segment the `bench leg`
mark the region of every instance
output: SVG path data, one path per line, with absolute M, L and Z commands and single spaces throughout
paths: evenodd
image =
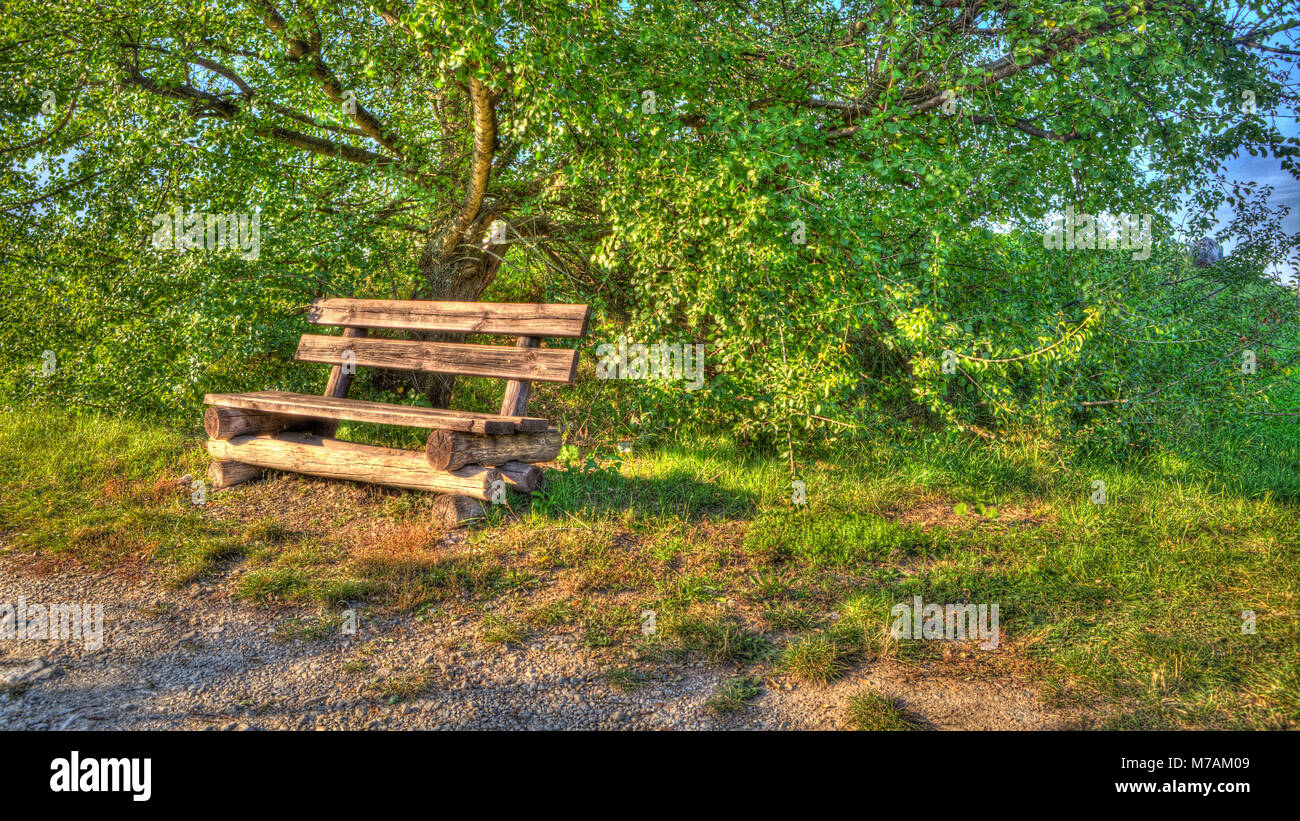
M 452 529 L 482 521 L 486 515 L 483 506 L 478 500 L 468 496 L 455 494 L 437 496 L 432 503 L 432 514 L 435 521 L 448 529 Z
M 508 380 L 501 408 L 500 415 L 509 416 L 525 416 L 530 396 L 530 382 L 518 380 Z M 538 348 L 540 344 L 540 339 L 536 337 L 519 337 L 516 344 L 516 348 Z
M 351 373 L 345 372 L 342 366 L 336 364 L 332 369 L 323 396 L 330 398 L 347 398 L 355 371 L 355 367 L 351 368 Z M 334 437 L 341 422 L 334 419 L 317 420 L 307 429 L 322 437 Z M 367 336 L 368 329 L 362 328 L 345 328 L 343 332 L 343 338 L 362 338 Z
M 214 490 L 222 489 L 243 483 L 260 479 L 264 472 L 263 468 L 234 461 L 226 461 L 220 460 L 212 462 L 208 474 L 210 487 Z

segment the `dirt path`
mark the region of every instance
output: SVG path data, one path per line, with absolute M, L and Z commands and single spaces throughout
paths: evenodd
M 233 599 L 215 585 L 196 584 L 179 591 L 109 574 L 80 571 L 35 575 L 24 569 L 22 557 L 0 556 L 0 603 L 102 603 L 105 630 L 102 649 L 88 650 L 83 641 L 0 639 L 0 729 L 834 729 L 846 726 L 844 699 L 865 685 L 902 700 L 904 708 L 925 726 L 941 729 L 1045 729 L 1079 726 L 1079 719 L 1047 709 L 1031 684 L 1006 679 L 963 681 L 892 662 L 861 666 L 831 687 L 792 686 L 776 679 L 740 714 L 718 716 L 704 705 L 720 681 L 738 674 L 728 667 L 700 662 L 659 665 L 638 688 L 624 693 L 604 676 L 612 663 L 607 652 L 598 657 L 571 635 L 536 636 L 521 647 L 505 649 L 475 641 L 476 624 L 467 619 L 437 626 L 406 616 L 374 621 L 362 614 L 356 635 L 284 639 L 284 624 L 293 624 L 294 611 L 267 610 Z

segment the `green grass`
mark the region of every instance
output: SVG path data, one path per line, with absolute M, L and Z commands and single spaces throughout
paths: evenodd
M 903 731 L 920 729 L 895 700 L 865 689 L 849 697 L 847 704 L 848 723 L 853 729 L 863 731 Z
M 438 673 L 429 667 L 423 667 L 414 671 L 397 673 L 370 683 L 365 687 L 365 691 L 377 699 L 393 704 L 411 700 L 430 690 L 438 682 Z
M 647 674 L 628 665 L 612 668 L 603 674 L 604 679 L 617 689 L 626 692 L 632 692 L 644 686 L 648 678 Z
M 814 633 L 798 637 L 785 647 L 780 660 L 781 669 L 797 679 L 816 684 L 825 684 L 842 675 L 849 667 L 848 660 L 853 654 L 852 649 L 840 644 L 832 637 L 823 633 Z
M 71 416 L 55 411 L 35 411 L 0 414 L 0 485 L 6 497 L 0 508 L 0 528 L 8 548 L 34 553 L 52 561 L 71 559 L 98 569 L 144 560 L 158 563 L 171 584 L 187 584 L 217 570 L 224 562 L 244 555 L 247 548 L 233 528 L 221 526 L 202 516 L 191 496 L 193 479 L 204 479 L 207 461 L 197 441 L 180 433 L 102 416 Z
M 278 641 L 319 640 L 337 634 L 342 627 L 343 619 L 340 614 L 316 614 L 293 616 L 276 623 L 273 628 L 273 635 Z
M 706 703 L 707 707 L 716 712 L 723 714 L 741 711 L 748 706 L 747 702 L 761 694 L 762 690 L 761 681 L 752 677 L 744 676 L 724 680 Z
M 568 602 L 559 601 L 537 606 L 532 609 L 527 615 L 527 623 L 536 628 L 542 628 L 555 627 L 567 624 L 573 621 L 575 617 L 572 606 Z
M 495 615 L 487 615 L 482 619 L 478 636 L 479 640 L 490 645 L 517 646 L 523 644 L 529 634 L 526 626 L 511 619 Z
M 277 545 L 288 541 L 293 533 L 281 523 L 273 519 L 262 519 L 247 526 L 241 535 L 244 542 L 250 544 Z
M 668 620 L 665 636 L 683 651 L 700 653 L 711 661 L 747 664 L 763 660 L 771 655 L 773 650 L 771 642 L 766 638 L 750 630 L 732 618 L 702 616 L 682 614 Z
M 519 519 L 495 511 L 494 522 L 445 547 L 427 523 L 428 496 L 388 491 L 295 518 L 294 507 L 312 501 L 306 483 L 285 482 L 273 505 L 264 501 L 245 522 L 236 515 L 257 487 L 215 494 L 201 510 L 174 479 L 206 471 L 200 440 L 130 421 L 30 409 L 0 415 L 0 544 L 45 563 L 76 562 L 96 569 L 139 565 L 180 586 L 202 578 L 228 585 L 253 603 L 299 602 L 316 610 L 346 600 L 392 611 L 476 619 L 484 642 L 517 643 L 536 633 L 571 633 L 611 665 L 631 650 L 668 664 L 694 658 L 734 668 L 740 678 L 782 673 L 797 684 L 832 682 L 857 665 L 882 660 L 924 665 L 938 675 L 962 659 L 1029 672 L 1067 704 L 1091 704 L 1103 726 L 1126 728 L 1272 728 L 1300 726 L 1300 508 L 1300 433 L 1278 424 L 1195 431 L 1125 460 L 1016 437 L 994 445 L 934 434 L 852 447 L 800 465 L 809 505 L 792 507 L 788 465 L 714 438 L 569 456 L 566 469 L 551 470 L 542 500 L 511 499 Z M 891 608 L 918 595 L 926 602 L 999 604 L 1001 641 L 997 651 L 890 637 Z M 1094 480 L 1107 483 L 1107 504 L 1089 502 Z M 1242 611 L 1256 613 L 1256 633 L 1242 633 Z

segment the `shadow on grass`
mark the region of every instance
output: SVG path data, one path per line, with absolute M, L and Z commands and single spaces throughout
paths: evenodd
M 686 523 L 709 517 L 752 516 L 758 509 L 758 498 L 753 492 L 725 490 L 701 479 L 688 470 L 674 469 L 655 477 L 627 477 L 613 469 L 583 470 L 549 469 L 543 487 L 531 498 L 531 513 L 552 519 L 567 519 L 569 515 L 593 517 L 632 515 L 645 518 L 674 517 Z

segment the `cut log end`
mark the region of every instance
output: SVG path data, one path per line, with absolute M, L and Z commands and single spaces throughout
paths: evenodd
M 210 487 L 215 491 L 262 478 L 264 472 L 264 468 L 233 461 L 214 461 L 209 468 L 208 475 Z
M 434 520 L 446 528 L 456 528 L 474 524 L 484 521 L 485 513 L 482 503 L 478 500 L 468 496 L 455 494 L 437 496 L 432 503 L 432 512 Z

